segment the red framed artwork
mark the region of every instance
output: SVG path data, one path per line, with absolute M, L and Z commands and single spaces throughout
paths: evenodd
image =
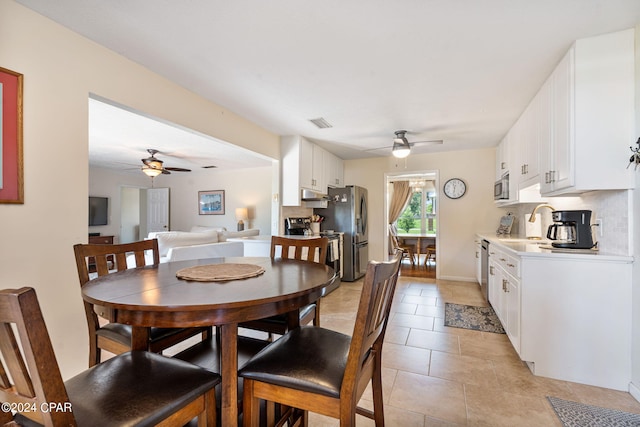
M 0 197 L 0 203 L 15 203 L 20 204 L 24 203 L 23 170 L 23 75 L 7 69 L 0 67 Z

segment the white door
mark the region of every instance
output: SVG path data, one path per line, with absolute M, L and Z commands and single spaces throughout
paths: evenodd
M 141 198 L 141 238 L 147 237 L 150 232 L 169 231 L 169 188 L 154 188 L 143 190 L 145 196 Z

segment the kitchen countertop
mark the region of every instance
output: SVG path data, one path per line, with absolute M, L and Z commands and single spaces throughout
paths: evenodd
M 491 244 L 495 244 L 504 250 L 510 251 L 521 257 L 545 257 L 557 259 L 565 258 L 568 259 L 589 259 L 601 261 L 613 261 L 629 263 L 633 261 L 633 257 L 610 253 L 589 249 L 574 249 L 552 248 L 550 240 L 532 240 L 525 237 L 514 235 L 504 235 L 498 236 L 494 233 L 489 232 L 485 233 L 477 233 L 478 237 L 488 240 Z

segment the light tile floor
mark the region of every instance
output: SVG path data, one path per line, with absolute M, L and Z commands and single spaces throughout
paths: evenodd
M 385 419 L 388 426 L 413 426 L 420 427 L 443 426 L 520 426 L 562 426 L 545 397 L 549 395 L 578 402 L 636 413 L 640 413 L 640 404 L 629 393 L 534 376 L 519 359 L 506 335 L 472 331 L 444 326 L 444 302 L 474 305 L 486 305 L 477 284 L 411 277 L 400 277 L 397 287 L 383 351 L 383 393 L 385 405 Z M 321 311 L 321 326 L 351 334 L 362 281 L 352 283 L 343 282 L 339 288 L 323 299 Z M 311 413 L 309 418 L 311 427 L 338 426 L 337 420 Z M 372 408 L 371 393 L 367 391 L 360 402 L 361 406 Z M 374 426 L 373 421 L 358 415 L 357 426 Z

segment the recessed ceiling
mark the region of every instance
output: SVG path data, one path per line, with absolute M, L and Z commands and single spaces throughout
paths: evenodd
M 408 140 L 443 139 L 445 144 L 416 146 L 414 152 L 457 150 L 495 146 L 504 136 L 574 40 L 634 27 L 640 20 L 640 0 L 397 0 L 393 1 L 337 0 L 311 1 L 289 0 L 195 0 L 189 1 L 149 0 L 16 0 L 38 12 L 279 135 L 304 135 L 345 159 L 390 154 L 390 150 L 369 150 L 391 146 L 394 131 L 406 128 Z M 332 127 L 319 129 L 310 120 L 323 117 Z

